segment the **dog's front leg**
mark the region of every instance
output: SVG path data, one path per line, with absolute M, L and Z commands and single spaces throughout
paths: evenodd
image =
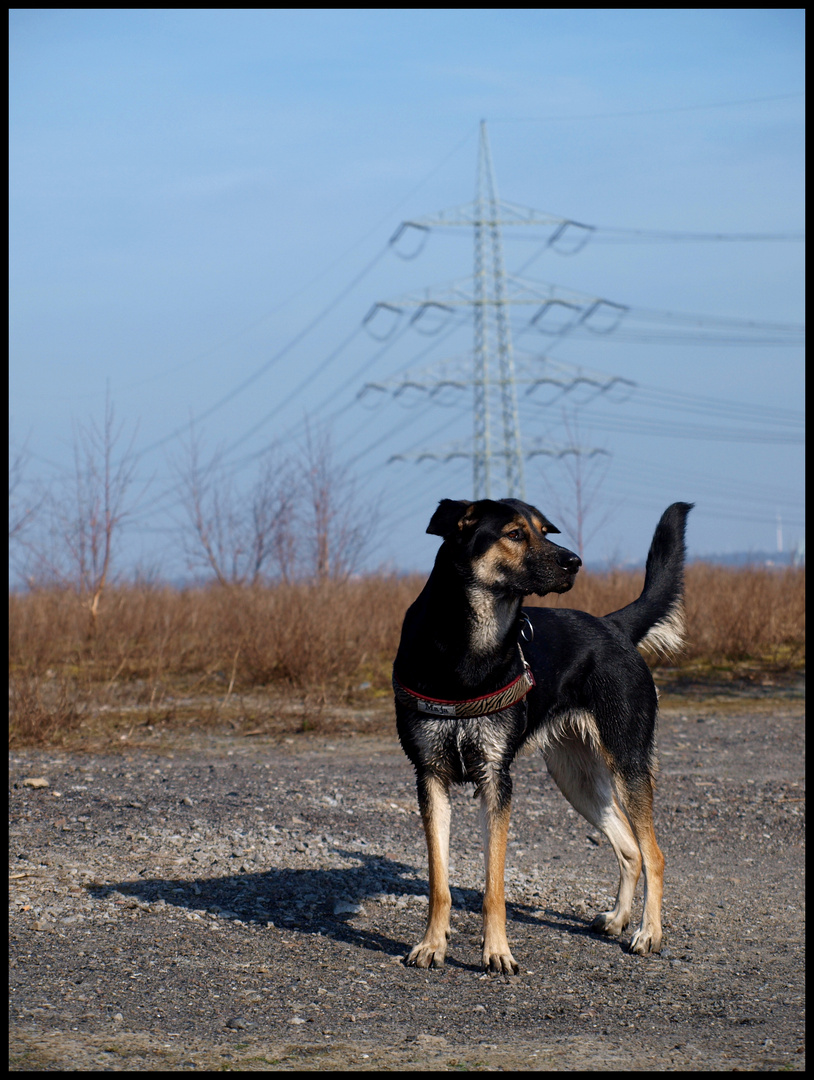
M 412 950 L 407 958 L 407 964 L 423 968 L 443 966 L 450 932 L 449 928 L 451 901 L 448 879 L 448 868 L 450 817 L 450 805 L 447 785 L 435 776 L 423 775 L 417 780 L 418 800 L 424 826 L 428 852 L 429 876 L 429 907 L 427 924 L 424 937 Z
M 486 878 L 483 902 L 483 965 L 489 971 L 495 973 L 518 974 L 519 968 L 510 951 L 506 933 L 506 915 L 504 886 L 506 848 L 510 817 L 511 781 L 507 773 L 499 784 L 481 791 L 480 814 L 484 848 Z

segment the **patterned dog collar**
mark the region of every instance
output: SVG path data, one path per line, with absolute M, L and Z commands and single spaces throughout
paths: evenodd
M 522 673 L 506 686 L 496 692 L 471 699 L 459 700 L 438 699 L 419 694 L 405 687 L 397 678 L 394 671 L 392 681 L 395 697 L 406 707 L 430 715 L 445 717 L 468 718 L 481 716 L 506 709 L 526 696 L 535 685 L 534 677 L 518 644 L 523 669 Z

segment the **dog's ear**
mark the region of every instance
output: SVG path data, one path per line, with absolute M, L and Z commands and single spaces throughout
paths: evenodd
M 438 535 L 445 539 L 457 532 L 461 522 L 472 505 L 468 500 L 457 500 L 443 499 L 434 513 L 426 530 L 427 534 Z
M 530 507 L 532 514 L 532 521 L 546 534 L 560 534 L 561 530 L 548 520 L 544 514 L 535 507 Z

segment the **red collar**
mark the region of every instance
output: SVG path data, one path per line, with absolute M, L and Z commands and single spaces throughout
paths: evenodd
M 523 671 L 509 684 L 498 691 L 471 699 L 457 700 L 437 699 L 420 694 L 407 688 L 398 680 L 394 671 L 392 680 L 395 697 L 407 707 L 426 714 L 442 717 L 471 718 L 504 710 L 526 696 L 535 685 L 535 680 L 518 644 L 518 648 L 523 665 Z

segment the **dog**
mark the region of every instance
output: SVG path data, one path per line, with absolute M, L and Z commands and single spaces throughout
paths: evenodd
M 628 925 L 637 881 L 644 868 L 644 912 L 629 946 L 637 954 L 660 951 L 664 859 L 655 838 L 652 819 L 657 692 L 649 669 L 636 647 L 647 644 L 673 652 L 683 641 L 683 582 L 686 518 L 693 504 L 676 502 L 666 510 L 656 528 L 648 556 L 643 591 L 630 605 L 599 618 L 577 610 L 521 606 L 524 596 L 568 592 L 582 563 L 578 555 L 548 539 L 560 531 L 533 505 L 511 498 L 473 501 L 442 499 L 426 530 L 443 539 L 426 585 L 405 616 L 393 674 L 398 739 L 415 769 L 419 807 L 425 831 L 429 868 L 429 904 L 426 931 L 405 962 L 420 968 L 443 966 L 447 948 L 451 902 L 448 879 L 450 784 L 474 783 L 479 803 L 485 858 L 482 963 L 489 973 L 515 974 L 520 970 L 507 942 L 504 888 L 505 859 L 512 789 L 510 766 L 519 752 L 539 748 L 556 785 L 579 813 L 606 835 L 619 862 L 620 878 L 615 907 L 595 917 L 591 929 L 618 936 Z

